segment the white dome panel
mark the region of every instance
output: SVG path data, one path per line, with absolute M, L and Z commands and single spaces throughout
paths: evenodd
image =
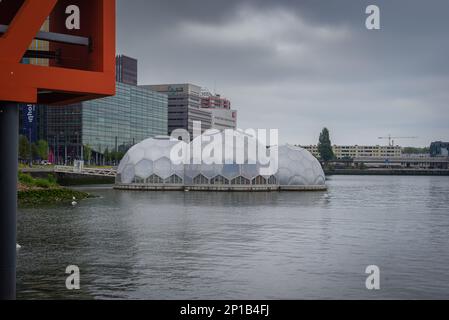
M 145 179 L 149 178 L 153 173 L 153 163 L 151 160 L 143 159 L 145 160 L 141 160 L 135 167 L 135 175 L 140 178 Z

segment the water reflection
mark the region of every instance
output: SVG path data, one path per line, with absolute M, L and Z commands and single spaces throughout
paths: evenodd
M 448 298 L 449 255 L 447 234 L 449 226 L 449 183 L 446 177 L 342 177 L 330 179 L 328 192 L 280 193 L 125 192 L 108 189 L 89 189 L 100 197 L 84 201 L 76 208 L 66 207 L 19 210 L 19 240 L 23 247 L 18 256 L 18 298 L 77 298 L 186 299 L 345 298 Z M 379 264 L 384 275 L 381 292 L 366 292 L 364 269 L 369 264 Z M 79 265 L 82 275 L 82 290 L 73 293 L 65 289 L 65 267 L 72 264 Z

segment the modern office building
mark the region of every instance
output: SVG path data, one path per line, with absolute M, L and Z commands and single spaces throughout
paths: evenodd
M 398 146 L 360 146 L 356 145 L 352 146 L 338 146 L 334 145 L 333 149 L 335 156 L 338 159 L 371 158 L 369 157 L 390 158 L 400 158 L 402 155 L 402 147 Z M 311 145 L 307 146 L 303 146 L 303 148 L 309 151 L 315 156 L 319 159 L 319 153 L 317 145 Z
M 166 135 L 168 122 L 168 105 L 167 96 L 148 89 L 117 82 L 116 87 L 116 96 L 94 100 L 67 106 L 47 106 L 47 133 L 48 141 L 58 163 L 66 163 L 81 158 L 81 146 L 89 146 L 94 155 L 94 160 L 106 152 L 118 151 L 125 152 L 133 145 L 143 140 L 160 135 Z
M 445 142 L 437 141 L 438 142 L 433 142 L 430 147 L 430 155 L 433 157 L 437 157 L 441 156 L 445 157 L 449 157 L 449 142 Z
M 237 129 L 237 111 L 233 110 L 223 109 L 204 109 L 202 110 L 206 110 L 211 113 L 212 123 L 212 128 L 215 129 L 222 131 L 222 130 L 231 129 Z
M 206 89 L 202 89 L 201 96 L 201 108 L 210 112 L 212 117 L 212 128 L 222 131 L 228 129 L 237 129 L 237 111 L 231 109 L 231 101 L 216 94 L 213 94 Z
M 116 81 L 122 83 L 137 86 L 138 82 L 138 62 L 136 59 L 123 55 L 118 55 L 116 58 Z
M 141 87 L 148 89 L 164 94 L 168 96 L 168 132 L 169 136 L 175 129 L 186 129 L 190 134 L 191 138 L 193 138 L 193 123 L 197 121 L 201 121 L 202 133 L 212 128 L 212 116 L 210 112 L 201 108 L 201 87 L 190 84 L 163 84 L 161 85 L 147 85 Z
M 231 108 L 231 103 L 228 99 L 221 97 L 221 95 L 216 94 L 212 94 L 209 90 L 205 89 L 201 89 L 201 108 L 212 109 L 225 109 L 230 110 Z

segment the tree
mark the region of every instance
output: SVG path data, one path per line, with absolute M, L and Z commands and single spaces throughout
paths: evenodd
M 428 147 L 421 148 L 411 147 L 406 147 L 401 151 L 405 154 L 430 154 L 430 148 Z
M 48 160 L 48 156 L 49 146 L 46 140 L 39 140 L 37 143 L 37 157 L 41 160 Z
M 86 158 L 82 160 L 87 160 L 88 164 L 90 165 L 92 157 L 92 147 L 91 149 L 90 145 L 84 145 L 83 148 L 84 148 L 83 152 L 84 154 L 84 158 Z
M 30 144 L 26 136 L 21 135 L 19 138 L 19 158 L 22 160 L 28 160 L 30 156 Z
M 111 159 L 111 152 L 109 152 L 109 148 L 107 147 L 105 150 L 103 155 L 106 162 L 109 163 Z
M 329 130 L 326 128 L 324 128 L 321 133 L 320 136 L 319 140 L 318 149 L 321 159 L 326 163 L 329 161 L 334 159 L 335 157 L 333 150 L 332 145 L 330 138 Z

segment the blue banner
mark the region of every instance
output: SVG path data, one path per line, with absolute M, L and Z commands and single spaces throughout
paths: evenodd
M 23 116 L 22 123 L 23 123 L 22 128 L 22 135 L 26 136 L 28 140 L 32 142 L 33 143 L 37 142 L 38 136 L 38 126 L 37 113 L 37 109 L 36 105 L 32 105 L 30 104 L 28 105 L 22 105 L 22 112 Z

